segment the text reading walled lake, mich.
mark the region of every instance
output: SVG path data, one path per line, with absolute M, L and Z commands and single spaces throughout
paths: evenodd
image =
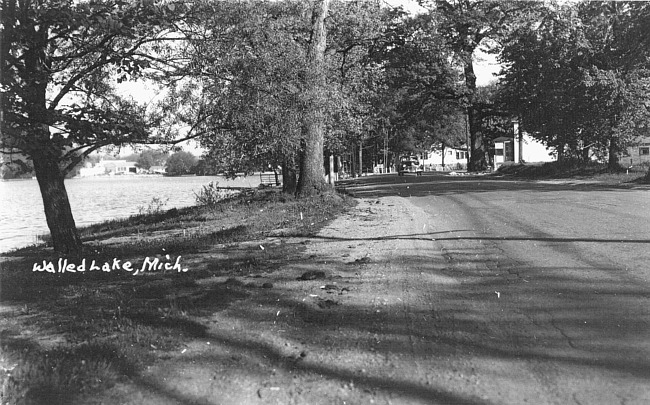
M 115 258 L 107 262 L 98 262 L 94 260 L 81 259 L 81 263 L 74 263 L 62 258 L 55 262 L 43 260 L 42 264 L 34 263 L 33 268 L 33 272 L 61 273 L 80 273 L 96 271 L 106 272 L 121 271 L 131 272 L 134 275 L 145 272 L 162 271 L 175 271 L 181 273 L 185 273 L 189 269 L 181 267 L 181 255 L 174 260 L 167 254 L 164 259 L 146 257 L 143 261 L 141 267 L 135 267 L 131 261 L 120 260 Z

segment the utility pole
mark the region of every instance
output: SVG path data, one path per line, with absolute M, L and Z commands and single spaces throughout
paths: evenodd
M 523 144 L 522 133 L 519 122 L 519 118 L 515 118 L 512 120 L 513 126 L 514 139 L 517 144 L 517 158 L 514 160 L 518 163 L 523 163 Z
M 388 173 L 388 128 L 386 128 L 386 124 L 384 123 L 383 122 L 384 132 L 384 173 Z
M 359 177 L 361 177 L 363 173 L 363 141 L 364 140 L 360 139 L 359 144 Z
M 469 121 L 468 123 L 469 117 L 467 113 L 465 116 L 466 142 L 466 145 L 467 149 L 466 153 L 467 159 L 467 167 L 469 171 L 469 166 L 471 158 L 470 134 L 469 131 Z

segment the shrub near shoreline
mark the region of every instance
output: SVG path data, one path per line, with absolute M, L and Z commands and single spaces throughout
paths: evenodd
M 266 265 L 257 257 L 231 259 L 219 264 L 180 274 L 173 272 L 149 272 L 135 276 L 127 272 L 96 272 L 52 274 L 33 271 L 34 263 L 58 262 L 47 247 L 29 247 L 0 255 L 0 301 L 7 310 L 0 336 L 1 349 L 0 364 L 1 402 L 5 404 L 28 403 L 62 404 L 71 402 L 74 396 L 107 388 L 118 381 L 135 377 L 146 366 L 165 353 L 179 348 L 182 343 L 202 336 L 206 329 L 195 317 L 248 295 L 248 291 L 235 285 L 214 285 L 208 289 L 198 280 L 253 272 Z M 300 200 L 272 191 L 257 191 L 225 199 L 215 204 L 137 215 L 126 220 L 110 221 L 81 229 L 88 259 L 110 263 L 113 258 L 133 262 L 136 267 L 144 256 L 192 256 L 195 262 L 217 245 L 264 239 L 272 230 L 288 229 L 292 235 L 311 235 L 354 203 L 351 199 L 333 194 L 308 200 Z M 279 247 L 269 258 L 276 261 L 284 259 L 297 252 L 285 252 Z M 193 299 L 179 299 L 180 290 Z

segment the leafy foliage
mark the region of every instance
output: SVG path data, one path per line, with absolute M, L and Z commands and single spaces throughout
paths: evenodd
M 387 47 L 381 55 L 381 62 L 385 69 L 383 80 L 385 87 L 384 104 L 393 106 L 393 123 L 402 135 L 394 140 L 391 145 L 398 153 L 427 149 L 433 144 L 442 142 L 449 145 L 462 143 L 458 133 L 449 132 L 449 119 L 462 109 L 461 101 L 464 90 L 458 83 L 460 78 L 458 73 L 448 61 L 452 55 L 443 38 L 436 32 L 435 23 L 431 15 L 422 15 L 405 21 L 397 38 L 397 46 Z
M 174 176 L 178 176 L 193 173 L 194 169 L 198 162 L 198 160 L 192 153 L 184 151 L 178 151 L 173 154 L 167 159 L 166 166 L 166 171 L 167 175 Z
M 218 187 L 219 182 L 211 182 L 206 185 L 203 185 L 201 190 L 197 193 L 195 193 L 195 199 L 197 204 L 203 206 L 215 207 L 223 200 L 236 194 L 238 192 L 235 190 L 231 190 Z
M 250 172 L 271 166 L 294 166 L 301 147 L 305 116 L 310 103 L 306 97 L 307 83 L 307 54 L 311 27 L 309 23 L 310 9 L 308 3 L 295 1 L 276 2 L 206 3 L 203 14 L 207 17 L 202 27 L 195 27 L 190 49 L 193 61 L 181 80 L 170 78 L 170 84 L 174 86 L 166 102 L 169 112 L 176 112 L 170 120 L 180 122 L 199 137 L 203 146 L 208 150 L 205 161 L 227 175 Z M 321 88 L 326 129 L 325 147 L 332 152 L 344 153 L 351 141 L 356 143 L 367 128 L 366 124 L 375 113 L 371 108 L 372 90 L 368 85 L 370 55 L 389 42 L 390 23 L 397 15 L 381 7 L 379 2 L 357 1 L 334 1 L 330 9 L 330 15 L 327 20 L 328 38 L 325 54 L 326 84 Z
M 31 178 L 33 175 L 33 165 L 29 159 L 27 159 L 22 155 L 11 155 L 4 158 L 0 166 L 0 179 L 26 178 L 25 177 Z
M 650 80 L 647 60 L 649 53 L 647 49 L 639 48 L 638 43 L 649 43 L 649 34 L 640 27 L 648 27 L 650 9 L 646 3 L 590 2 L 581 4 L 553 5 L 538 9 L 536 18 L 512 31 L 500 58 L 505 65 L 502 98 L 507 106 L 521 117 L 523 127 L 539 139 L 558 149 L 561 159 L 566 151 L 571 156 L 587 158 L 590 148 L 600 157 L 608 156 L 611 165 L 616 166 L 619 153 L 633 138 L 645 130 L 648 115 Z
M 145 170 L 149 170 L 153 166 L 164 165 L 167 159 L 167 154 L 161 151 L 152 149 L 144 149 L 137 158 L 136 166 Z
M 505 31 L 505 27 L 511 22 L 516 20 L 519 9 L 528 7 L 522 3 L 516 3 L 496 1 L 452 0 L 436 0 L 435 2 L 423 1 L 430 9 L 435 18 L 440 33 L 445 39 L 447 44 L 454 53 L 456 62 L 462 70 L 465 90 L 463 95 L 468 119 L 468 126 L 470 138 L 470 161 L 467 169 L 474 171 L 479 171 L 487 169 L 487 147 L 482 130 L 482 119 L 486 114 L 480 110 L 481 106 L 477 99 L 477 90 L 474 57 L 475 51 L 481 47 L 490 47 L 498 43 Z
M 117 0 L 85 2 L 59 1 L 46 1 L 22 8 L 16 1 L 6 1 L 2 15 L 3 58 L 3 108 L 4 112 L 2 146 L 6 149 L 19 150 L 31 155 L 42 149 L 60 150 L 70 148 L 66 155 L 57 154 L 59 159 L 73 159 L 76 153 L 87 154 L 101 146 L 128 143 L 147 143 L 151 124 L 145 115 L 143 108 L 118 96 L 111 81 L 120 82 L 139 75 L 143 70 L 156 67 L 158 61 L 152 53 L 151 44 L 172 39 L 173 22 L 169 17 L 169 7 L 150 6 Z
M 163 210 L 163 208 L 167 203 L 169 199 L 164 199 L 160 197 L 153 197 L 146 207 L 144 205 L 138 206 L 138 211 L 139 215 L 153 215 L 160 214 Z

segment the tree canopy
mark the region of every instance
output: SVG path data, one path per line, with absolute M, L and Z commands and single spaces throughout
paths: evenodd
M 194 173 L 198 160 L 196 156 L 189 152 L 183 151 L 179 151 L 174 153 L 167 159 L 166 164 L 166 174 L 172 176 L 179 176 Z
M 650 33 L 647 29 L 649 23 L 650 9 L 647 3 L 633 2 L 586 2 L 577 4 L 550 5 L 537 10 L 535 17 L 513 30 L 505 43 L 500 59 L 505 66 L 501 97 L 507 108 L 521 118 L 522 127 L 547 144 L 556 148 L 561 159 L 568 155 L 585 159 L 591 150 L 601 157 L 607 157 L 613 167 L 617 166 L 619 154 L 633 138 L 647 131 L 648 113 L 650 102 L 649 49 Z

